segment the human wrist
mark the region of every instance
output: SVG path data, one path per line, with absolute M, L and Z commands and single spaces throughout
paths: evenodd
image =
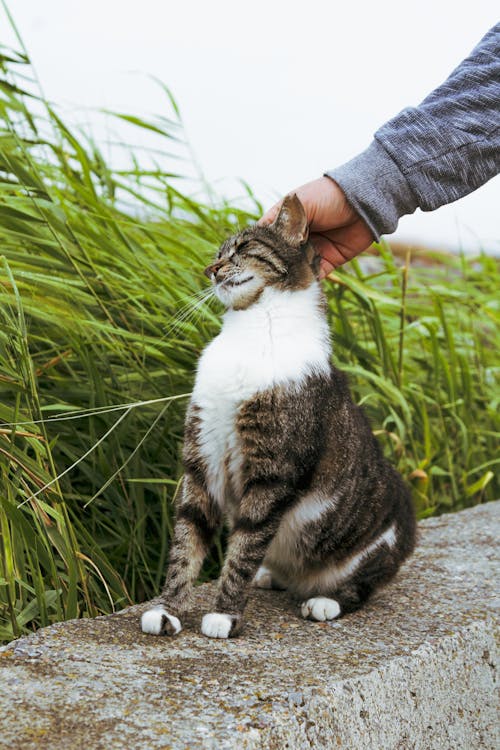
M 400 217 L 413 212 L 419 205 L 403 173 L 378 141 L 374 140 L 367 149 L 343 165 L 325 172 L 325 176 L 329 177 L 337 183 L 344 193 L 348 202 L 367 225 L 377 241 L 382 234 L 389 234 L 395 231 Z

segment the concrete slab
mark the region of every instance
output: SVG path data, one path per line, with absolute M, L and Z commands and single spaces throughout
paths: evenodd
M 199 633 L 200 616 L 210 608 L 214 585 L 207 584 L 196 589 L 195 606 L 181 633 L 172 639 L 142 635 L 138 620 L 144 604 L 107 617 L 59 623 L 0 648 L 0 748 L 100 749 L 255 748 L 329 748 L 401 750 L 472 750 L 497 748 L 495 674 L 495 616 L 498 610 L 498 531 L 500 524 L 500 502 L 421 522 L 419 548 L 394 581 L 362 610 L 334 623 L 315 623 L 299 619 L 297 605 L 283 592 L 255 591 L 250 601 L 246 628 L 240 638 L 227 641 L 209 640 Z

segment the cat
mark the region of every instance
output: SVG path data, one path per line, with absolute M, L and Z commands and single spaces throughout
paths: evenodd
M 250 585 L 266 588 L 286 588 L 300 601 L 302 617 L 320 621 L 331 620 L 358 609 L 375 589 L 388 581 L 415 547 L 415 518 L 410 493 L 399 473 L 387 462 L 362 410 L 352 401 L 345 376 L 331 364 L 331 348 L 325 301 L 318 277 L 319 261 L 309 240 L 305 211 L 296 194 L 285 197 L 276 220 L 269 226 L 250 226 L 223 243 L 214 263 L 205 270 L 220 300 L 228 307 L 220 334 L 203 350 L 186 419 L 183 457 L 185 470 L 167 576 L 161 599 L 163 603 L 142 614 L 142 631 L 158 635 L 175 635 L 181 630 L 181 619 L 189 604 L 189 595 L 214 535 L 225 517 L 231 533 L 212 613 L 204 614 L 200 631 L 208 637 L 225 638 L 239 634 Z

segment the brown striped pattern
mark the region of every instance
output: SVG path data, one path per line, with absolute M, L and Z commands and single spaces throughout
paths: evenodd
M 359 607 L 377 587 L 389 580 L 412 550 L 415 542 L 415 518 L 409 492 L 398 472 L 386 461 L 362 410 L 351 400 L 345 376 L 333 366 L 327 375 L 311 375 L 293 386 L 274 386 L 241 403 L 236 414 L 234 439 L 221 465 L 225 498 L 220 504 L 210 496 L 207 469 L 200 455 L 200 413 L 196 404 L 191 404 L 186 420 L 184 451 L 185 478 L 178 502 L 176 526 L 163 598 L 167 611 L 177 615 L 189 606 L 189 594 L 214 535 L 226 514 L 231 532 L 213 612 L 232 615 L 232 635 L 239 631 L 250 584 L 263 561 L 275 580 L 301 597 L 322 595 L 337 599 L 343 614 Z M 316 271 L 315 255 L 304 242 L 304 217 L 293 198 L 284 205 L 288 214 L 284 226 L 280 216 L 272 227 L 252 227 L 225 242 L 210 273 L 226 273 L 229 265 L 257 269 L 267 283 L 286 289 L 302 289 L 314 282 Z M 237 464 L 239 477 L 232 476 L 229 467 Z

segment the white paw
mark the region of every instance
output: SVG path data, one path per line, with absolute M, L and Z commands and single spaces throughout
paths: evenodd
M 156 635 L 176 635 L 181 631 L 182 627 L 179 619 L 173 615 L 171 615 L 161 606 L 150 609 L 144 612 L 141 618 L 141 628 L 144 633 Z
M 253 586 L 259 588 L 265 589 L 269 589 L 273 588 L 273 581 L 271 572 L 266 566 L 260 566 L 253 580 Z
M 218 613 L 210 613 L 203 616 L 202 620 L 201 631 L 204 635 L 214 638 L 228 638 L 232 628 L 233 623 L 233 619 L 230 615 Z
M 336 600 L 325 597 L 313 597 L 302 603 L 301 608 L 301 613 L 303 617 L 320 621 L 332 620 L 336 618 L 340 615 L 341 611 L 339 603 Z

